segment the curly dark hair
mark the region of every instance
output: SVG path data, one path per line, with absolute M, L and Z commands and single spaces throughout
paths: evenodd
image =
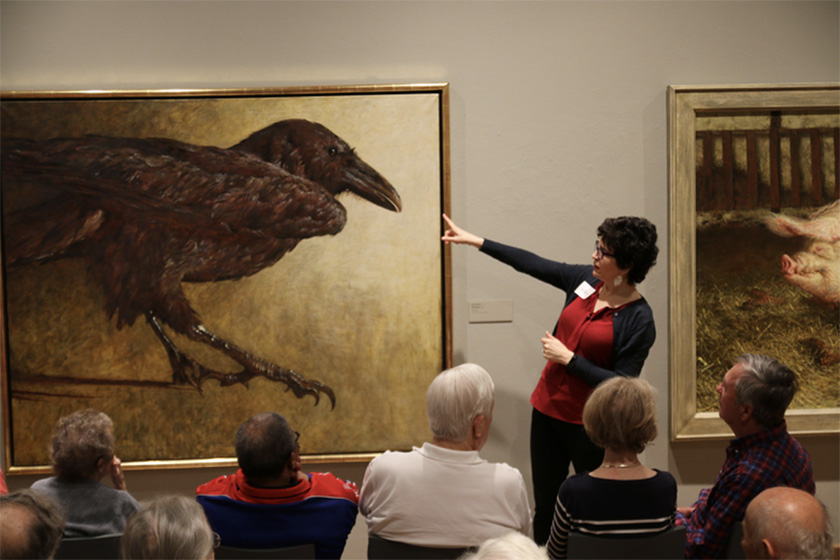
M 655 225 L 644 217 L 626 217 L 607 218 L 598 228 L 597 232 L 606 248 L 614 255 L 619 268 L 628 269 L 627 280 L 630 285 L 634 285 L 643 281 L 651 267 L 655 265 L 658 252 L 657 241 L 658 237 Z

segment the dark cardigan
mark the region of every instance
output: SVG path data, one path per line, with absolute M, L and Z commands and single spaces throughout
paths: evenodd
M 613 314 L 613 328 L 614 342 L 610 362 L 612 369 L 608 370 L 600 367 L 583 357 L 576 355 L 566 367 L 567 371 L 578 376 L 592 387 L 613 376 L 638 377 L 656 337 L 655 327 L 652 310 L 646 300 L 642 297 Z M 546 259 L 528 251 L 505 245 L 486 239 L 480 251 L 510 266 L 519 271 L 556 287 L 566 292 L 564 308 L 577 297 L 575 289 L 584 281 L 595 287 L 600 281 L 592 275 L 592 265 L 572 265 Z

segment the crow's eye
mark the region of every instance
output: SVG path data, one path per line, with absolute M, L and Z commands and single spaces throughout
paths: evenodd
M 338 152 L 337 148 L 333 146 L 332 146 L 328 148 L 328 152 L 330 156 L 335 156 Z

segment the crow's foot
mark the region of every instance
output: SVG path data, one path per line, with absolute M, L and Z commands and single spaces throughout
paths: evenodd
M 200 383 L 207 379 L 217 379 L 222 387 L 240 383 L 246 386 L 251 379 L 257 376 L 263 377 L 271 381 L 283 383 L 294 393 L 297 398 L 302 398 L 308 394 L 315 398 L 315 405 L 319 403 L 321 393 L 329 398 L 333 410 L 335 406 L 335 394 L 331 388 L 315 380 L 308 380 L 292 370 L 280 367 L 255 357 L 251 368 L 244 367 L 241 371 L 229 373 L 213 372 L 207 372 L 201 380 Z
M 321 393 L 329 398 L 332 410 L 335 406 L 335 393 L 330 387 L 314 380 L 307 380 L 295 371 L 278 366 L 261 358 L 252 355 L 232 344 L 218 337 L 201 326 L 197 327 L 191 338 L 204 342 L 223 352 L 242 366 L 242 370 L 235 372 L 222 372 L 205 367 L 179 350 L 165 332 L 159 319 L 149 312 L 147 319 L 166 350 L 173 373 L 173 383 L 180 385 L 188 384 L 194 386 L 201 394 L 203 383 L 209 379 L 216 379 L 224 387 L 240 383 L 247 387 L 250 380 L 258 376 L 276 382 L 285 383 L 298 399 L 310 394 L 315 400 L 315 405 L 319 404 Z
M 201 381 L 213 372 L 194 360 L 179 350 L 165 332 L 160 323 L 154 316 L 150 316 L 148 321 L 155 333 L 162 342 L 167 354 L 172 370 L 173 375 L 172 382 L 176 385 L 192 385 L 201 393 Z

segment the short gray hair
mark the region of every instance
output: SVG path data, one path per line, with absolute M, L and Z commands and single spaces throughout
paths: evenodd
M 435 437 L 446 441 L 457 442 L 464 441 L 468 436 L 473 420 L 479 415 L 490 416 L 494 401 L 494 383 L 488 372 L 482 367 L 472 363 L 466 363 L 439 373 L 427 389 L 427 410 L 430 429 Z
M 0 525 L 3 534 L 0 540 L 0 558 L 53 558 L 62 537 L 65 525 L 64 516 L 59 507 L 52 499 L 45 495 L 29 489 L 24 489 L 0 496 Z M 20 527 L 23 531 L 14 531 L 8 523 L 11 519 L 22 521 L 26 511 L 30 514 L 25 527 Z
M 765 429 L 775 427 L 783 423 L 786 410 L 798 389 L 798 382 L 796 374 L 789 368 L 776 359 L 765 355 L 747 353 L 736 358 L 735 363 L 742 366 L 745 373 L 738 378 L 735 384 L 736 402 L 741 405 L 750 405 L 753 409 L 753 417 L 758 424 Z
M 744 541 L 756 548 L 762 539 L 769 539 L 781 558 L 809 559 L 818 560 L 832 558 L 833 540 L 832 524 L 825 504 L 806 492 L 798 489 L 784 487 L 787 491 L 800 496 L 808 495 L 806 508 L 798 509 L 799 515 L 791 516 L 789 511 L 785 506 L 785 501 L 789 499 L 790 494 L 768 496 L 763 493 L 777 488 L 766 489 L 755 498 L 748 508 L 744 520 Z M 822 513 L 822 526 L 817 530 L 813 526 L 803 522 L 806 518 L 810 518 L 814 508 L 810 505 L 818 505 Z
M 815 559 L 833 558 L 833 529 L 826 505 L 820 501 L 820 505 L 823 512 L 823 529 L 821 533 L 817 534 L 806 531 L 800 527 L 796 527 L 796 546 L 792 558 Z
M 161 559 L 192 560 L 209 558 L 214 548 L 214 536 L 201 506 L 195 500 L 182 495 L 168 495 L 153 499 L 131 517 L 125 527 L 121 541 L 121 556 L 125 559 Z

